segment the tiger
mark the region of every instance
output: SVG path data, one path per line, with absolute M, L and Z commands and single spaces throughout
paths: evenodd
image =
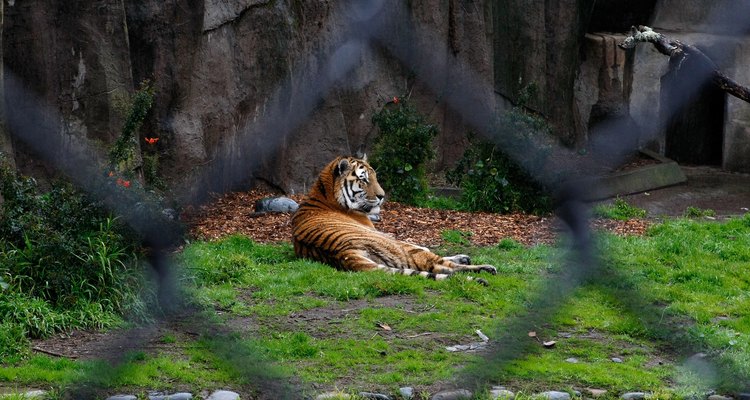
M 457 272 L 487 272 L 494 275 L 498 271 L 493 265 L 472 265 L 469 256 L 461 254 L 443 258 L 424 247 L 399 240 L 376 229 L 372 221 L 379 219 L 380 209 L 385 199 L 385 192 L 378 182 L 375 170 L 368 163 L 366 156 L 360 158 L 345 156 L 336 158 L 325 166 L 292 217 L 292 239 L 296 257 L 322 262 L 343 271 L 381 271 L 392 274 L 415 275 L 436 280 L 443 280 Z M 487 280 L 476 278 L 479 283 L 487 285 Z M 468 281 L 475 277 L 467 276 Z

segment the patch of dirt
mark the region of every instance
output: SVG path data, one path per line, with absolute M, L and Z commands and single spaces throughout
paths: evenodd
M 142 351 L 150 353 L 161 353 L 178 354 L 179 344 L 184 342 L 188 339 L 196 339 L 200 334 L 189 329 L 188 316 L 175 318 L 155 324 L 126 329 L 103 332 L 76 330 L 66 333 L 57 334 L 45 339 L 32 341 L 32 351 L 64 358 L 87 360 L 97 359 L 116 363 L 123 360 L 126 354 L 133 352 Z
M 387 201 L 381 213 L 382 222 L 376 224 L 376 228 L 393 236 L 398 239 L 428 247 L 435 247 L 446 243 L 441 236 L 443 231 L 454 230 L 471 233 L 468 239 L 473 245 L 484 246 L 494 245 L 503 239 L 509 238 L 526 245 L 545 244 L 553 243 L 561 229 L 561 225 L 555 216 L 540 216 L 518 213 L 512 214 L 478 213 L 447 210 L 425 209 Z M 257 200 L 279 195 L 252 189 L 248 192 L 235 192 L 219 197 L 213 202 L 198 209 L 188 210 L 183 217 L 192 236 L 206 240 L 215 240 L 231 234 L 243 234 L 260 243 L 272 243 L 287 242 L 291 240 L 291 215 L 287 213 L 256 213 L 254 205 Z M 591 221 L 592 228 L 610 231 L 620 235 L 642 235 L 651 224 L 648 220 L 642 219 L 619 221 L 595 219 Z M 300 203 L 303 196 L 297 195 L 289 197 Z

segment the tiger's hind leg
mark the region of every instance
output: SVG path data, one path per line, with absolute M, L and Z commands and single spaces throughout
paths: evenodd
M 419 251 L 415 246 L 409 253 L 413 256 L 416 263 L 416 268 L 420 270 L 424 270 L 436 273 L 452 274 L 458 272 L 487 272 L 496 275 L 497 269 L 491 265 L 473 265 L 469 256 L 461 254 L 448 257 L 440 257 L 428 250 Z M 485 285 L 489 284 L 483 279 L 479 278 L 467 277 L 468 280 L 475 280 Z
M 354 250 L 341 253 L 339 258 L 339 262 L 341 269 L 352 271 L 380 271 L 392 274 L 397 274 L 410 276 L 414 275 L 436 280 L 444 280 L 452 274 L 449 270 L 448 273 L 436 273 L 408 268 L 400 268 L 390 267 L 376 262 L 372 260 L 358 251 Z

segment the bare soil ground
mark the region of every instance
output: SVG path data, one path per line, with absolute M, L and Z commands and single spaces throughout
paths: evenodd
M 480 246 L 494 245 L 503 239 L 511 239 L 526 245 L 553 243 L 561 229 L 560 223 L 553 215 L 540 216 L 518 213 L 512 214 L 478 213 L 420 208 L 387 201 L 381 213 L 382 222 L 375 225 L 378 229 L 392 235 L 398 239 L 429 247 L 443 245 L 442 231 L 455 230 L 472 233 L 467 237 L 472 244 Z M 215 240 L 231 234 L 243 234 L 261 243 L 289 242 L 291 238 L 290 214 L 257 214 L 254 208 L 255 201 L 275 194 L 253 190 L 248 192 L 235 192 L 223 196 L 197 210 L 192 210 L 185 215 L 192 236 L 206 240 Z M 626 221 L 615 221 L 598 219 L 591 222 L 594 229 L 604 229 L 619 234 L 641 235 L 650 224 L 649 220 L 637 219 Z M 290 196 L 297 201 L 301 201 L 303 196 Z

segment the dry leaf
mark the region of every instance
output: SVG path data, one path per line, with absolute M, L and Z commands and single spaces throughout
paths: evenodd
M 384 323 L 377 323 L 377 326 L 386 331 L 390 331 L 393 329 L 390 326 Z
M 530 331 L 529 333 L 528 331 L 528 336 L 534 338 L 537 336 L 536 332 L 534 331 Z

